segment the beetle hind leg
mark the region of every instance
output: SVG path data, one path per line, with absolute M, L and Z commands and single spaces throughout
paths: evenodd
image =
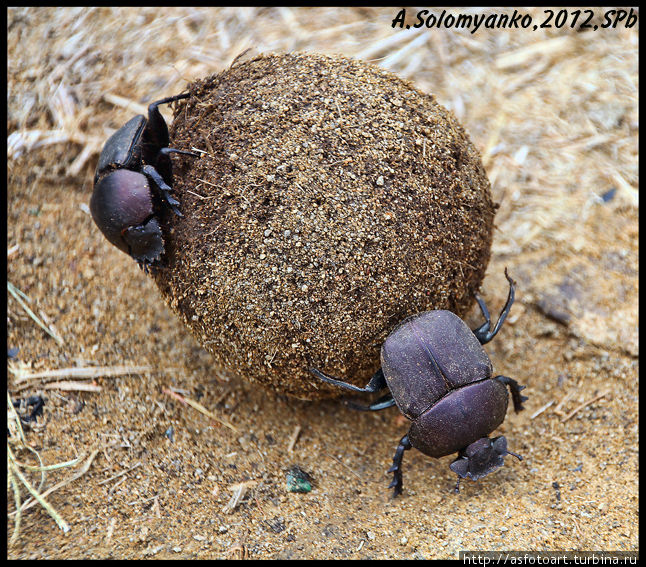
M 152 165 L 158 170 L 167 184 L 172 184 L 172 164 L 170 158 L 170 153 L 178 153 L 195 157 L 200 155 L 183 150 L 177 150 L 173 148 L 168 148 L 170 141 L 168 127 L 165 120 L 161 114 L 158 107 L 162 104 L 167 104 L 178 100 L 185 99 L 190 97 L 190 93 L 183 94 L 169 97 L 151 103 L 148 107 L 148 117 L 146 126 L 143 132 L 142 141 L 142 156 L 144 163 Z
M 311 367 L 309 370 L 318 378 L 330 384 L 357 392 L 373 393 L 381 390 L 387 387 L 387 384 L 383 372 L 381 368 L 374 374 L 367 385 L 363 388 L 351 384 L 327 375 L 315 368 Z
M 148 107 L 148 123 L 145 134 L 146 142 L 150 143 L 153 147 L 159 148 L 168 146 L 169 140 L 168 128 L 166 123 L 158 108 L 162 104 L 167 104 L 178 100 L 185 99 L 190 97 L 190 93 L 184 93 L 182 94 L 169 97 L 151 103 Z
M 509 291 L 507 300 L 503 309 L 500 314 L 497 322 L 492 330 L 490 330 L 491 324 L 491 319 L 487 307 L 482 299 L 477 293 L 475 296 L 477 302 L 485 319 L 485 323 L 472 331 L 481 344 L 485 344 L 493 339 L 500 329 L 506 318 L 510 310 L 515 298 L 515 281 L 508 275 L 507 268 L 505 268 L 505 276 L 509 283 Z
M 162 104 L 166 104 L 180 100 L 185 99 L 190 97 L 190 93 L 182 93 L 182 94 L 170 96 L 151 103 L 148 107 L 149 116 L 151 112 L 158 111 L 157 107 Z
M 159 154 L 166 156 L 173 153 L 195 157 L 200 157 L 200 154 L 190 151 L 167 147 L 164 147 L 159 150 Z
M 403 480 L 401 468 L 404 452 L 412 447 L 407 435 L 404 435 L 400 441 L 393 458 L 393 465 L 386 471 L 394 473 L 393 479 L 387 488 L 393 488 L 393 498 L 401 494 L 403 486 Z
M 511 393 L 515 411 L 518 412 L 524 410 L 523 402 L 527 401 L 528 397 L 520 394 L 521 390 L 525 389 L 526 386 L 522 386 L 515 380 L 511 378 L 501 375 L 494 378 L 499 381 L 503 384 L 509 387 Z

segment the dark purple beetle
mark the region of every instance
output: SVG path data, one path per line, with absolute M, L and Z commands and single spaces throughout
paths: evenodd
M 172 166 L 170 154 L 176 153 L 198 157 L 195 153 L 167 147 L 170 141 L 167 125 L 158 108 L 159 104 L 164 104 L 190 97 L 189 92 L 160 100 L 148 105 L 148 118 L 139 114 L 132 118 L 106 141 L 99 158 L 94 180 L 94 190 L 90 203 L 90 209 L 95 223 L 111 243 L 134 258 L 143 269 L 158 263 L 165 250 L 160 220 L 162 209 L 167 206 L 177 215 L 182 216 L 178 207 L 179 203 L 172 195 Z
M 400 410 L 412 423 L 408 433 L 401 438 L 389 471 L 395 475 L 389 487 L 394 489 L 394 497 L 401 493 L 403 485 L 401 467 L 404 451 L 413 447 L 430 456 L 437 458 L 458 452 L 458 456 L 449 466 L 458 476 L 456 492 L 461 478 L 479 479 L 502 466 L 506 455 L 510 454 L 522 460 L 521 456 L 508 450 L 504 435 L 491 439 L 487 436 L 504 421 L 508 404 L 507 385 L 511 393 L 515 411 L 521 411 L 526 397 L 519 393 L 525 387 L 505 376 L 492 377 L 492 364 L 482 346 L 496 335 L 510 311 L 515 295 L 515 283 L 504 270 L 510 286 L 507 301 L 493 330 L 489 313 L 484 301 L 476 294 L 476 298 L 486 322 L 472 332 L 457 315 L 445 310 L 433 310 L 412 316 L 400 323 L 386 339 L 381 350 L 381 367 L 373 376 L 366 387 L 361 388 L 326 375 L 314 368 L 309 369 L 322 381 L 358 392 L 377 392 L 387 387 L 391 392 L 368 406 L 347 403 L 354 409 L 374 411 L 397 405 Z

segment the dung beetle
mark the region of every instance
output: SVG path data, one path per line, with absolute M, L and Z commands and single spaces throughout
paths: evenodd
M 521 411 L 526 397 L 519 393 L 525 387 L 505 376 L 492 376 L 492 363 L 481 345 L 490 341 L 499 331 L 509 312 L 515 298 L 515 283 L 504 269 L 509 285 L 508 298 L 495 326 L 491 330 L 491 319 L 484 301 L 476 294 L 476 300 L 485 319 L 484 323 L 473 331 L 454 313 L 444 310 L 427 311 L 410 317 L 401 322 L 386 339 L 381 349 L 381 366 L 365 387 L 361 388 L 327 375 L 315 368 L 309 368 L 312 373 L 325 382 L 357 392 L 375 393 L 387 388 L 391 391 L 368 406 L 348 403 L 351 408 L 367 411 L 376 411 L 396 405 L 412 423 L 408 433 L 399 441 L 390 470 L 395 475 L 388 488 L 394 488 L 394 497 L 401 493 L 403 485 L 401 467 L 404 451 L 414 447 L 423 453 L 436 458 L 458 452 L 458 456 L 449 466 L 458 476 L 455 492 L 459 492 L 460 479 L 469 477 L 475 481 L 502 466 L 506 455 L 510 454 L 522 461 L 521 456 L 508 450 L 505 436 L 488 437 L 504 420 L 508 404 L 507 385 L 510 389 L 515 411 Z
M 148 119 L 143 114 L 133 117 L 107 140 L 100 154 L 94 178 L 94 189 L 90 204 L 91 214 L 97 226 L 111 243 L 134 258 L 146 272 L 149 266 L 158 264 L 165 250 L 160 218 L 165 207 L 180 216 L 179 203 L 172 195 L 172 166 L 170 154 L 175 153 L 199 157 L 194 153 L 168 147 L 170 140 L 167 125 L 158 108 L 160 104 L 165 104 L 190 97 L 189 92 L 159 100 L 150 104 L 148 108 Z

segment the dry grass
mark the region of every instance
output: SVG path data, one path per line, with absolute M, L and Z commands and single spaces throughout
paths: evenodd
M 14 499 L 14 511 L 9 513 L 9 517 L 14 516 L 14 528 L 10 541 L 11 546 L 15 544 L 19 536 L 22 513 L 36 504 L 40 505 L 56 523 L 63 532 L 69 532 L 70 526 L 46 499 L 48 495 L 79 478 L 86 473 L 98 451 L 93 451 L 79 472 L 43 492 L 47 472 L 73 467 L 80 463 L 84 458 L 78 457 L 70 461 L 51 465 L 44 465 L 39 453 L 27 443 L 20 417 L 14 407 L 8 391 L 7 406 L 7 419 L 9 435 L 7 449 L 7 461 L 8 487 L 11 486 Z M 28 450 L 36 458 L 39 464 L 34 466 L 18 460 L 17 455 Z M 34 487 L 27 476 L 28 472 L 40 473 L 40 481 L 38 487 Z M 23 502 L 22 490 L 26 490 L 32 497 Z

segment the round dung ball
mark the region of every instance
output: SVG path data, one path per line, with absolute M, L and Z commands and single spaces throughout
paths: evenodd
M 170 147 L 201 152 L 201 158 L 175 158 L 174 188 L 183 216 L 165 215 L 165 266 L 153 275 L 162 295 L 212 357 L 217 368 L 304 399 L 328 397 L 343 393 L 319 381 L 309 370 L 310 366 L 363 387 L 380 365 L 380 347 L 389 333 L 406 317 L 425 310 L 448 309 L 462 316 L 470 307 L 483 278 L 490 254 L 495 207 L 480 155 L 455 117 L 428 95 L 398 77 L 371 64 L 346 58 L 307 54 L 261 55 L 187 86 L 191 97 L 176 104 Z

